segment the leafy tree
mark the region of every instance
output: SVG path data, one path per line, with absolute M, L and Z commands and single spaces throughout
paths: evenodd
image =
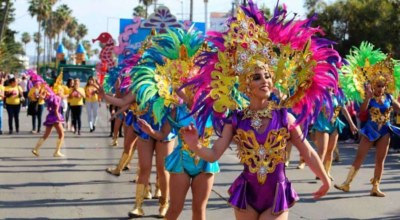
M 379 1 L 373 0 L 344 0 L 336 1 L 330 4 L 322 0 L 306 0 L 305 6 L 308 11 L 308 16 L 312 16 L 314 13 L 318 13 L 318 19 L 315 24 L 321 27 L 325 32 L 328 38 L 337 42 L 337 50 L 343 55 L 348 54 L 349 50 L 354 46 L 359 46 L 362 41 L 368 41 L 380 48 L 385 52 L 394 54 L 394 57 L 400 58 L 400 1 L 396 0 L 383 0 Z
M 24 46 L 25 54 L 26 52 L 26 45 L 31 42 L 32 39 L 31 38 L 30 34 L 28 32 L 24 32 L 23 34 L 22 32 L 21 41 L 23 42 Z
M 143 4 L 145 7 L 145 19 L 147 19 L 148 15 L 148 7 L 153 4 L 153 0 L 139 0 L 139 4 Z
M 137 17 L 135 16 L 137 16 L 145 18 L 146 16 L 146 12 L 143 6 L 141 5 L 136 6 L 133 10 L 133 16 Z
M 68 24 L 66 28 L 66 32 L 69 38 L 75 38 L 77 34 L 78 24 L 79 26 L 77 19 L 74 17 L 73 16 L 71 20 Z
M 82 43 L 83 47 L 85 48 L 87 55 L 90 60 L 91 56 L 93 56 L 92 45 L 90 41 L 88 40 L 84 40 Z
M 9 26 L 15 19 L 15 15 L 14 13 L 15 9 L 12 1 L 8 0 L 0 0 L 0 4 L 3 5 L 5 2 L 5 6 L 0 14 L 1 29 L 0 50 L 0 70 L 10 73 L 11 72 L 15 72 L 23 69 L 24 68 L 21 61 L 16 55 L 24 55 L 24 50 L 22 44 L 16 41 L 15 38 L 16 31 L 10 29 Z
M 77 36 L 76 34 L 75 38 L 77 41 L 78 42 L 82 39 L 88 34 L 88 30 L 86 26 L 83 24 L 79 24 L 77 28 Z
M 41 33 L 41 23 L 48 19 L 51 13 L 52 2 L 49 0 L 30 0 L 29 3 L 28 11 L 32 17 L 36 17 L 36 19 L 38 23 L 38 33 Z M 37 42 L 37 54 L 39 55 L 40 43 L 41 42 Z M 37 58 L 37 67 L 39 67 L 39 56 Z

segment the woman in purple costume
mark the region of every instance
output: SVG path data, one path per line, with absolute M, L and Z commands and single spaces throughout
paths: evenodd
M 45 100 L 48 112 L 46 119 L 43 124 L 46 126 L 45 134 L 40 138 L 32 152 L 35 156 L 39 157 L 39 150 L 42 145 L 51 133 L 53 127 L 55 128 L 58 134 L 58 138 L 56 146 L 56 150 L 53 155 L 55 157 L 65 157 L 60 151 L 63 143 L 64 137 L 64 130 L 62 124 L 64 122 L 64 118 L 61 112 L 61 98 L 55 94 L 48 86 L 43 84 L 46 88 L 42 90 L 43 92 L 39 95 Z
M 229 189 L 229 202 L 234 208 L 236 219 L 288 219 L 288 210 L 299 198 L 285 174 L 285 148 L 289 141 L 296 146 L 311 169 L 321 180 L 322 185 L 313 195 L 316 200 L 325 195 L 330 187 L 331 183 L 318 156 L 306 139 L 300 125 L 306 130 L 309 124 L 316 119 L 322 108 L 322 103 L 328 102 L 330 97 L 325 88 L 330 87 L 336 92 L 338 75 L 335 65 L 340 65 L 341 59 L 337 52 L 331 46 L 330 41 L 314 38 L 319 29 L 310 27 L 310 20 L 287 19 L 286 8 L 281 9 L 277 7 L 271 20 L 265 21 L 263 14 L 251 0 L 247 7 L 241 7 L 234 18 L 229 19 L 228 29 L 225 33 L 209 32 L 207 40 L 217 49 L 201 54 L 198 62 L 200 75 L 186 84 L 193 87 L 194 101 L 192 111 L 196 116 L 196 127 L 190 125 L 180 130 L 187 145 L 196 155 L 209 162 L 217 161 L 229 146 L 232 140 L 238 145 L 237 152 L 244 169 Z M 198 140 L 203 131 L 206 120 L 211 114 L 214 128 L 219 137 L 211 148 L 202 147 Z M 284 98 L 277 103 L 271 99 L 271 93 L 278 88 Z M 332 106 L 329 102 L 325 107 L 328 112 L 332 112 Z M 292 109 L 298 118 L 287 112 L 288 107 Z
M 299 127 L 289 130 L 290 125 L 294 124 L 295 118 L 284 109 L 276 109 L 273 103 L 268 100 L 273 89 L 271 73 L 261 66 L 251 75 L 249 86 L 251 93 L 249 106 L 242 111 L 235 111 L 231 117 L 231 123 L 225 124 L 220 138 L 214 142 L 213 148 L 203 148 L 198 141 L 198 133 L 194 126 L 190 126 L 182 130 L 185 141 L 194 153 L 209 162 L 217 161 L 229 146 L 233 139 L 238 145 L 238 154 L 241 162 L 244 166 L 244 170 L 231 186 L 228 192 L 231 196 L 228 201 L 235 209 L 235 215 L 237 219 L 255 219 L 288 218 L 287 210 L 299 199 L 285 175 L 285 147 L 289 140 L 297 147 L 306 162 L 317 176 L 321 178 L 323 185 L 313 194 L 316 199 L 326 194 L 330 186 L 330 181 L 317 154 L 302 136 L 302 132 Z

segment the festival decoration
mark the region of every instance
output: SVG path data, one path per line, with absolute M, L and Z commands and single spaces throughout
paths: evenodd
M 113 59 L 113 55 L 112 55 L 114 48 L 114 40 L 110 34 L 106 32 L 102 32 L 97 38 L 92 40 L 93 43 L 97 41 L 100 41 L 104 46 L 101 51 L 99 56 L 100 58 L 101 64 L 97 64 L 96 66 L 96 70 L 100 70 L 100 72 L 97 72 L 97 77 L 99 80 L 99 84 L 103 84 L 104 77 L 108 70 L 113 67 L 115 66 L 115 62 Z

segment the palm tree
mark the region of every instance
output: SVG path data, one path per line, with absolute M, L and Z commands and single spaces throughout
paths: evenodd
M 39 50 L 40 48 L 41 36 L 40 32 L 35 32 L 33 35 L 33 42 L 36 43 L 37 47 L 36 45 L 36 55 L 38 60 L 37 61 L 37 65 L 39 65 L 39 60 L 40 54 Z M 39 66 L 36 67 L 39 68 Z
M 72 17 L 70 22 L 68 24 L 66 28 L 66 32 L 69 38 L 75 38 L 77 34 L 78 24 L 77 19 L 73 17 Z
M 74 45 L 71 40 L 67 39 L 68 38 L 64 38 L 63 37 L 62 42 L 64 46 L 67 50 L 69 55 L 71 55 L 73 53 L 74 49 Z
M 148 15 L 148 7 L 153 4 L 153 0 L 139 0 L 139 4 L 143 3 L 143 4 L 145 7 L 145 19 L 147 19 Z
M 143 6 L 139 5 L 137 6 L 133 9 L 133 16 L 137 17 L 136 16 L 142 17 L 144 18 L 146 14 L 146 12 Z
M 90 59 L 93 54 L 93 52 L 91 48 L 92 46 L 91 42 L 89 40 L 85 40 L 81 42 L 83 43 L 82 44 L 85 49 L 87 55 L 89 59 Z
M 75 38 L 76 38 L 77 42 L 77 44 L 78 44 L 80 40 L 84 38 L 88 33 L 88 31 L 87 27 L 83 24 L 79 24 L 77 30 L 77 34 Z
M 38 32 L 40 35 L 41 31 L 41 23 L 45 21 L 50 16 L 51 10 L 52 5 L 50 0 L 30 0 L 29 2 L 29 6 L 28 11 L 32 17 L 36 17 L 36 19 L 38 23 Z M 40 42 L 37 42 L 37 52 L 38 56 L 40 53 L 39 51 L 41 47 L 40 46 Z M 39 55 L 37 58 L 37 68 L 39 68 Z
M 7 24 L 8 15 L 10 10 L 11 4 L 13 4 L 9 1 L 11 0 L 7 0 L 5 1 L 4 10 L 2 10 L 3 18 L 2 22 L 0 24 L 0 43 L 3 39 L 3 35 L 4 35 Z
M 60 42 L 60 38 L 63 32 L 66 31 L 68 25 L 73 19 L 72 14 L 72 10 L 65 4 L 63 4 L 59 6 L 55 12 L 55 18 L 58 30 L 58 34 L 57 32 L 58 37 L 57 39 L 59 43 Z
M 32 40 L 30 34 L 28 32 L 24 32 L 23 34 L 22 32 L 21 41 L 23 42 L 24 46 L 25 54 L 26 52 L 26 45 Z

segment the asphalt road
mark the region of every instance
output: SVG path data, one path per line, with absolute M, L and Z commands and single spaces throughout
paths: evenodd
M 63 158 L 52 158 L 56 142 L 56 133 L 54 132 L 49 140 L 45 142 L 40 152 L 41 156 L 37 158 L 32 155 L 31 150 L 40 136 L 31 134 L 31 118 L 26 116 L 26 112 L 22 111 L 20 116 L 21 126 L 19 134 L 8 135 L 7 114 L 4 110 L 3 127 L 4 134 L 0 136 L 0 219 L 127 219 L 127 212 L 133 208 L 135 184 L 131 182 L 135 176 L 136 156 L 132 162 L 133 169 L 118 177 L 108 175 L 105 171 L 106 167 L 114 166 L 118 161 L 122 151 L 122 146 L 113 148 L 108 145 L 110 141 L 109 132 L 108 114 L 104 104 L 100 109 L 100 116 L 95 133 L 90 133 L 87 124 L 86 111 L 83 112 L 83 131 L 81 136 L 66 132 L 65 145 L 61 151 L 67 156 Z M 332 188 L 328 195 L 316 202 L 312 197 L 312 192 L 318 189 L 320 183 L 315 180 L 315 176 L 307 167 L 303 170 L 295 169 L 298 162 L 298 152 L 293 150 L 291 163 L 287 170 L 287 176 L 292 182 L 301 199 L 290 210 L 289 219 L 400 219 L 400 154 L 389 154 L 386 163 L 381 188 L 388 195 L 384 198 L 370 197 L 369 192 L 371 188 L 369 181 L 373 174 L 374 162 L 374 149 L 371 149 L 362 168 L 353 182 L 351 192 L 344 193 Z M 220 161 L 221 173 L 217 174 L 212 194 L 207 207 L 207 219 L 234 219 L 233 210 L 227 203 L 227 189 L 240 172 L 242 168 L 236 157 L 233 144 L 232 149 L 228 149 Z M 349 167 L 356 152 L 356 145 L 340 143 L 342 162 L 333 165 L 332 174 L 335 178 L 335 182 L 341 182 L 345 179 Z M 146 215 L 143 219 L 155 218 L 158 212 L 158 200 L 146 200 L 144 206 Z M 191 192 L 189 191 L 183 212 L 179 219 L 191 219 Z M 154 169 L 151 178 L 151 183 L 155 181 Z M 122 143 L 122 138 L 118 141 Z

